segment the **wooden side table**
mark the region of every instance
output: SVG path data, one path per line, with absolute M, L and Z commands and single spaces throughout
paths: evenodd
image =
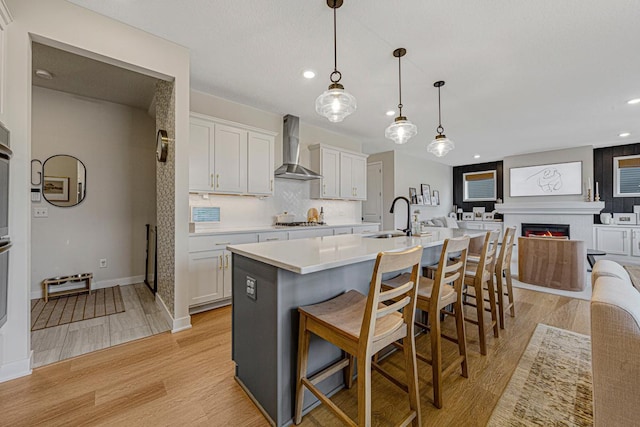
M 43 280 L 44 296 L 45 302 L 48 302 L 49 297 L 68 295 L 77 294 L 87 292 L 91 295 L 91 281 L 93 277 L 93 273 L 84 273 L 82 274 L 50 278 Z M 58 291 L 51 291 L 51 288 L 68 282 L 84 282 L 85 287 Z

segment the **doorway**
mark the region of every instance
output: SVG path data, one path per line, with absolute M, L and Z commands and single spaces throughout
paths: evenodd
M 382 224 L 383 222 L 383 183 L 382 162 L 376 162 L 367 164 L 367 199 L 362 203 L 363 219 L 366 222 L 374 222 Z

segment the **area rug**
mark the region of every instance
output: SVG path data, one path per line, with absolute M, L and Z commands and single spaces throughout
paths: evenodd
M 497 404 L 487 425 L 495 427 L 504 426 L 593 426 L 591 355 L 590 337 L 565 330 L 552 327 L 539 323 L 510 381 Z
M 31 301 L 31 330 L 33 331 L 79 321 L 100 317 L 125 311 L 120 288 L 119 286 L 95 290 L 88 294 L 84 294 L 52 298 L 47 302 L 41 299 Z

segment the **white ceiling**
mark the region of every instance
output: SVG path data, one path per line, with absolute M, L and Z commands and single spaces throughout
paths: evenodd
M 34 42 L 32 46 L 32 57 L 33 85 L 74 94 L 126 105 L 148 111 L 155 95 L 155 87 L 158 80 L 149 76 L 69 52 Z M 53 79 L 48 80 L 37 77 L 34 72 L 40 68 L 53 74 Z
M 454 165 L 494 160 L 510 155 L 587 145 L 610 145 L 640 141 L 640 105 L 626 105 L 627 100 L 640 97 L 640 0 L 491 0 L 478 1 L 448 0 L 424 1 L 345 0 L 338 12 L 338 69 L 342 72 L 344 88 L 357 98 L 359 110 L 339 124 L 331 124 L 314 112 L 314 99 L 326 89 L 333 66 L 332 13 L 325 0 L 232 1 L 118 0 L 71 0 L 77 4 L 185 46 L 191 50 L 191 85 L 194 89 L 284 115 L 288 113 L 300 116 L 302 121 L 361 139 L 365 153 L 399 148 L 384 138 L 384 129 L 393 120 L 383 113 L 397 105 L 397 60 L 391 55 L 394 48 L 405 47 L 408 52 L 403 61 L 403 113 L 418 126 L 419 134 L 399 149 L 433 159 L 424 148 L 434 137 L 437 124 L 437 91 L 432 85 L 435 80 L 447 81 L 442 90 L 444 131 L 457 145 L 442 161 Z M 317 78 L 306 81 L 300 74 L 305 69 L 315 69 Z M 616 136 L 624 130 L 634 135 L 624 140 Z M 477 153 L 483 157 L 475 161 L 472 156 Z

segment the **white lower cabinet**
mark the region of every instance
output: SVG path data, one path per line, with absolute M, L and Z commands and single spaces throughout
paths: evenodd
M 477 221 L 458 221 L 459 227 L 469 229 L 485 230 L 489 231 L 498 230 L 500 233 L 500 240 L 502 239 L 503 227 L 503 222 Z
M 595 246 L 597 250 L 600 250 L 612 255 L 632 255 L 631 246 L 632 235 L 636 237 L 636 230 L 631 227 L 601 226 L 600 227 L 596 226 L 594 229 L 594 236 Z M 634 247 L 633 254 L 637 256 L 640 255 L 639 250 Z M 640 238 L 640 230 L 637 230 L 638 235 Z M 634 242 L 634 246 L 636 246 L 638 242 Z
M 353 231 L 352 227 L 339 227 L 333 229 L 333 234 L 336 235 L 344 235 L 351 234 L 354 232 Z
M 354 226 L 353 229 L 353 234 L 359 234 L 364 233 L 375 232 L 380 231 L 380 225 L 378 224 L 371 224 L 373 225 L 368 225 Z
M 306 238 L 330 236 L 334 234 L 333 228 L 324 228 L 296 230 L 289 231 L 288 238 L 289 236 L 289 240 Z
M 640 229 L 632 229 L 631 234 L 632 239 L 631 244 L 631 255 L 634 256 L 640 256 Z

